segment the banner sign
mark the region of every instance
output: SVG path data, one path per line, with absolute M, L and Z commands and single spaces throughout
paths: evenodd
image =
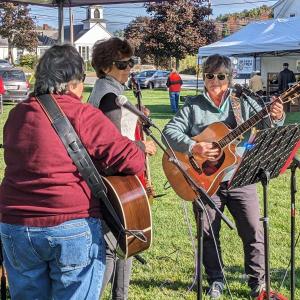
M 237 73 L 240 74 L 251 74 L 254 70 L 254 57 L 240 57 L 238 58 L 237 67 Z

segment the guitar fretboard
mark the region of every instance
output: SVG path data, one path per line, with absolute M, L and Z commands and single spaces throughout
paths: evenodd
M 224 148 L 240 136 L 256 125 L 256 124 L 269 114 L 272 103 L 269 103 L 260 111 L 250 118 L 245 122 L 237 127 L 224 137 L 218 141 L 219 147 Z M 291 87 L 283 93 L 282 93 L 279 98 L 283 104 L 292 101 L 297 98 L 300 97 L 300 82 L 298 82 L 298 83 Z
M 271 104 L 268 104 L 268 105 L 256 114 L 250 118 L 245 122 L 233 130 L 218 142 L 221 148 L 225 147 L 236 139 L 243 134 L 253 127 L 266 116 L 267 116 L 270 110 L 270 108 Z

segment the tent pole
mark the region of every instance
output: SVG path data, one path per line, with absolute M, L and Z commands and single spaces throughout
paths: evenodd
M 63 0 L 60 0 L 58 4 L 58 14 L 59 30 L 59 43 L 62 44 L 64 43 L 64 13 Z
M 199 75 L 200 67 L 200 63 L 199 54 L 197 57 L 197 63 L 196 78 L 196 95 L 198 95 L 199 89 Z

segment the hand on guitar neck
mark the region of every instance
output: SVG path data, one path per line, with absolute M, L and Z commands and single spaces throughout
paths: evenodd
M 279 120 L 281 120 L 282 119 L 284 115 L 283 110 L 283 105 L 281 99 L 277 97 L 272 97 L 272 103 L 270 109 L 270 115 L 274 121 Z

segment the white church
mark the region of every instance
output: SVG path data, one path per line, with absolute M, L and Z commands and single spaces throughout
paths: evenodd
M 82 21 L 82 24 L 75 25 L 73 26 L 74 36 L 74 45 L 81 55 L 85 61 L 89 61 L 91 59 L 92 49 L 93 46 L 96 41 L 112 37 L 111 33 L 107 31 L 105 22 L 103 18 L 103 10 L 101 6 L 91 6 L 87 8 L 86 19 Z M 64 31 L 65 43 L 70 43 L 70 26 L 65 26 Z
M 87 7 L 86 15 L 86 19 L 82 21 L 82 24 L 77 24 L 73 26 L 73 37 L 74 45 L 81 55 L 85 61 L 90 61 L 92 53 L 92 48 L 95 42 L 103 39 L 107 39 L 113 36 L 106 28 L 106 24 L 103 17 L 103 7 L 97 5 Z M 35 53 L 39 57 L 49 48 L 53 45 L 57 43 L 58 35 L 58 31 L 38 30 L 38 46 Z M 0 36 L 0 59 L 6 59 L 8 56 L 8 44 L 7 39 L 2 39 Z M 29 51 L 13 48 L 13 55 L 15 59 L 19 57 L 23 54 L 27 54 Z M 70 43 L 70 26 L 64 26 L 64 31 L 65 43 Z

